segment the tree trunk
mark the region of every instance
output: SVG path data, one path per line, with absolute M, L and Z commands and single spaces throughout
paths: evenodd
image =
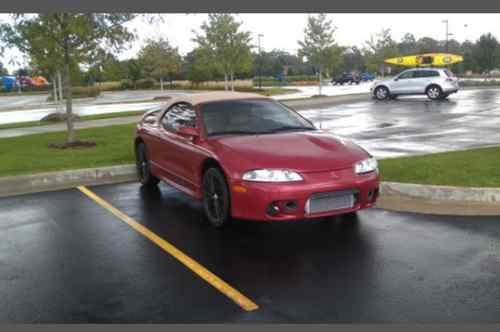
M 61 101 L 64 99 L 63 94 L 63 89 L 61 73 L 58 69 L 57 73 L 57 77 L 58 83 L 57 82 L 59 97 L 59 101 L 63 102 Z
M 64 88 L 66 96 L 66 113 L 67 135 L 67 139 L 66 143 L 69 144 L 74 143 L 76 140 L 73 120 L 72 101 L 72 86 L 70 74 L 69 60 L 69 56 L 67 51 L 65 55 L 64 74 Z
M 52 77 L 53 91 L 53 99 L 55 103 L 58 103 L 58 99 L 57 86 L 57 79 L 55 73 Z
M 228 75 L 226 71 L 224 74 L 224 90 L 227 91 L 228 89 Z
M 164 91 L 163 78 L 164 77 L 160 76 L 160 81 L 161 91 L 163 92 Z
M 318 75 L 319 75 L 318 79 L 318 83 L 319 95 L 323 94 L 322 93 L 322 81 L 321 83 L 322 75 L 322 71 L 320 68 Z
M 232 71 L 230 75 L 231 83 L 231 91 L 235 92 L 234 91 L 234 74 Z

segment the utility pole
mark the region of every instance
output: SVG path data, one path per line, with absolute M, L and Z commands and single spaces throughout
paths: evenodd
M 261 37 L 263 37 L 263 34 L 258 34 L 258 45 L 259 61 L 259 65 L 258 74 L 259 78 L 258 81 L 259 89 L 263 88 L 262 87 L 262 63 L 261 44 Z

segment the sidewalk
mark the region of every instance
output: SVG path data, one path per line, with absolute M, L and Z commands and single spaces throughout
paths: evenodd
M 351 95 L 335 96 L 282 101 L 282 103 L 287 105 L 297 110 L 327 107 L 340 104 L 367 101 L 371 98 L 366 94 L 353 94 Z M 0 129 L 0 139 L 3 138 L 16 137 L 28 135 L 53 132 L 64 131 L 66 130 L 66 122 L 41 126 L 10 129 Z M 85 121 L 75 122 L 75 129 L 81 129 L 133 123 L 137 123 L 142 116 L 129 116 L 125 117 L 121 117 L 106 119 Z
M 67 128 L 65 122 L 50 125 L 29 127 L 12 129 L 6 129 L 0 130 L 0 139 L 3 138 L 16 137 L 30 135 L 35 134 L 55 132 L 65 131 Z M 125 117 L 121 117 L 106 119 L 75 122 L 75 129 L 81 129 L 97 127 L 103 127 L 108 126 L 135 123 L 140 120 L 141 116 L 129 116 Z

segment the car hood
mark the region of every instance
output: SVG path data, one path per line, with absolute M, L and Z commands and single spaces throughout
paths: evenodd
M 340 169 L 350 167 L 356 162 L 368 157 L 368 153 L 350 141 L 341 139 L 329 133 L 320 131 L 312 132 L 294 132 L 264 135 L 232 136 L 223 136 L 211 140 L 210 144 L 220 157 L 233 165 L 238 165 L 241 171 L 260 168 L 283 168 L 303 172 L 313 172 Z

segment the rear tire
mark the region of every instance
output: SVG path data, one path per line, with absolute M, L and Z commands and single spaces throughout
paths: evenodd
M 389 89 L 384 86 L 380 86 L 376 88 L 374 92 L 374 95 L 377 100 L 384 100 L 388 98 L 390 94 L 389 93 Z
M 427 95 L 429 99 L 433 100 L 437 100 L 441 98 L 443 94 L 442 90 L 439 86 L 435 85 L 432 85 L 428 87 L 426 91 L 426 95 Z
M 158 178 L 151 174 L 150 167 L 150 162 L 147 153 L 146 147 L 144 143 L 139 143 L 136 148 L 136 163 L 137 175 L 142 186 L 149 187 L 156 187 L 160 180 Z
M 203 206 L 205 215 L 212 226 L 219 228 L 227 225 L 230 221 L 230 196 L 227 182 L 223 173 L 218 167 L 212 167 L 205 171 L 203 175 Z

